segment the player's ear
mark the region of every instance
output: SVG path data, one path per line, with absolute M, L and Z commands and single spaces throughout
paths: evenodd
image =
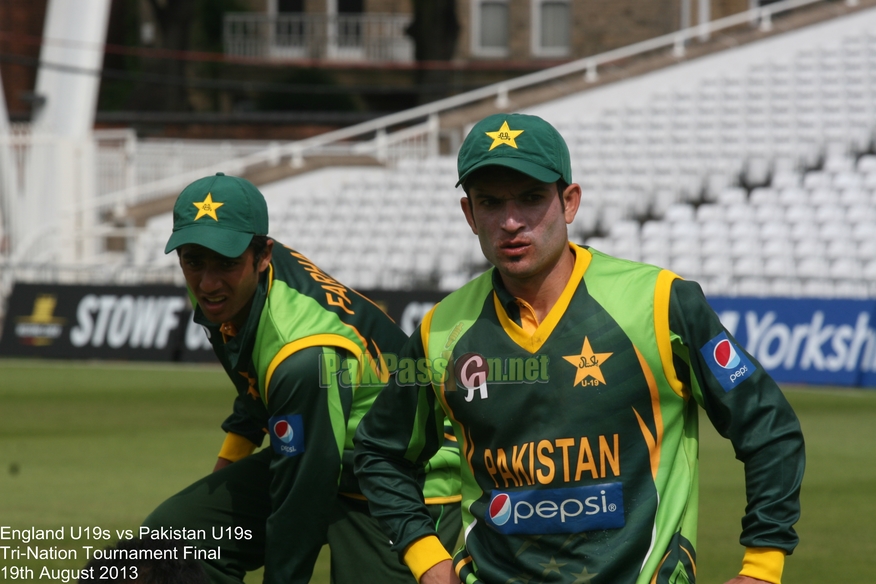
M 478 234 L 477 228 L 473 214 L 470 196 L 460 198 L 460 203 L 462 210 L 471 229 L 474 234 Z
M 563 193 L 561 195 L 564 205 L 564 215 L 566 224 L 571 224 L 575 217 L 579 208 L 582 194 L 580 185 L 574 183 L 567 186 Z
M 272 259 L 272 249 L 274 243 L 272 239 L 268 238 L 266 242 L 266 246 L 262 252 L 261 257 L 258 263 L 258 272 L 261 272 L 267 269 Z

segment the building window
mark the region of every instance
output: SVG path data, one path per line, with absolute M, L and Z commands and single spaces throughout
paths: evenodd
M 473 12 L 472 18 L 473 42 L 472 53 L 478 56 L 505 57 L 508 55 L 509 24 L 508 5 L 507 0 L 476 0 L 471 4 Z
M 352 49 L 361 49 L 362 45 L 363 26 L 362 17 L 364 10 L 364 4 L 363 0 L 338 0 L 337 5 L 338 14 L 337 19 L 337 40 L 339 48 Z
M 533 54 L 537 56 L 563 57 L 570 55 L 570 22 L 571 18 L 569 0 L 533 0 Z
M 277 0 L 277 13 L 304 13 L 304 0 Z

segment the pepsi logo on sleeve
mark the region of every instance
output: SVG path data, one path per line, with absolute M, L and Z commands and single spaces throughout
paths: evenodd
M 276 416 L 269 419 L 269 430 L 271 445 L 276 453 L 289 457 L 294 457 L 304 452 L 305 446 L 302 415 L 287 415 L 285 416 Z
M 725 392 L 728 392 L 737 386 L 754 372 L 754 366 L 744 353 L 728 337 L 726 332 L 722 332 L 699 349 L 702 355 L 712 373 L 721 385 Z

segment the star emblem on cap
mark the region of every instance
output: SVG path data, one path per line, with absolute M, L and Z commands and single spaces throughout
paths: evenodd
M 563 356 L 563 359 L 577 367 L 577 369 L 574 386 L 580 385 L 584 386 L 606 384 L 605 379 L 601 370 L 601 366 L 614 353 L 595 353 L 592 348 L 589 339 L 585 336 L 580 355 Z M 592 381 L 587 379 L 592 377 Z
M 208 193 L 205 199 L 200 202 L 195 202 L 191 203 L 199 210 L 194 220 L 195 222 L 204 216 L 209 216 L 218 222 L 218 218 L 215 211 L 225 203 L 217 202 L 212 201 L 212 194 Z
M 493 141 L 489 149 L 490 151 L 500 145 L 506 145 L 516 149 L 518 148 L 515 139 L 525 131 L 523 130 L 511 130 L 506 120 L 504 121 L 500 129 L 494 132 L 484 132 L 487 136 L 493 139 Z

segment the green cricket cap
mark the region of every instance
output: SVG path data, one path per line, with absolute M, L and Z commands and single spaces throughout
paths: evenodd
M 522 114 L 494 114 L 478 122 L 464 140 L 458 155 L 458 187 L 474 171 L 485 166 L 496 165 L 513 169 L 545 183 L 553 183 L 561 178 L 567 183 L 572 184 L 570 154 L 564 139 L 554 127 L 540 117 Z
M 243 178 L 218 174 L 203 178 L 188 185 L 177 198 L 173 212 L 173 232 L 165 246 L 165 254 L 185 244 L 195 244 L 203 246 L 227 257 L 237 257 L 244 253 L 254 235 L 268 235 L 268 215 L 266 202 L 261 192 L 249 181 Z

